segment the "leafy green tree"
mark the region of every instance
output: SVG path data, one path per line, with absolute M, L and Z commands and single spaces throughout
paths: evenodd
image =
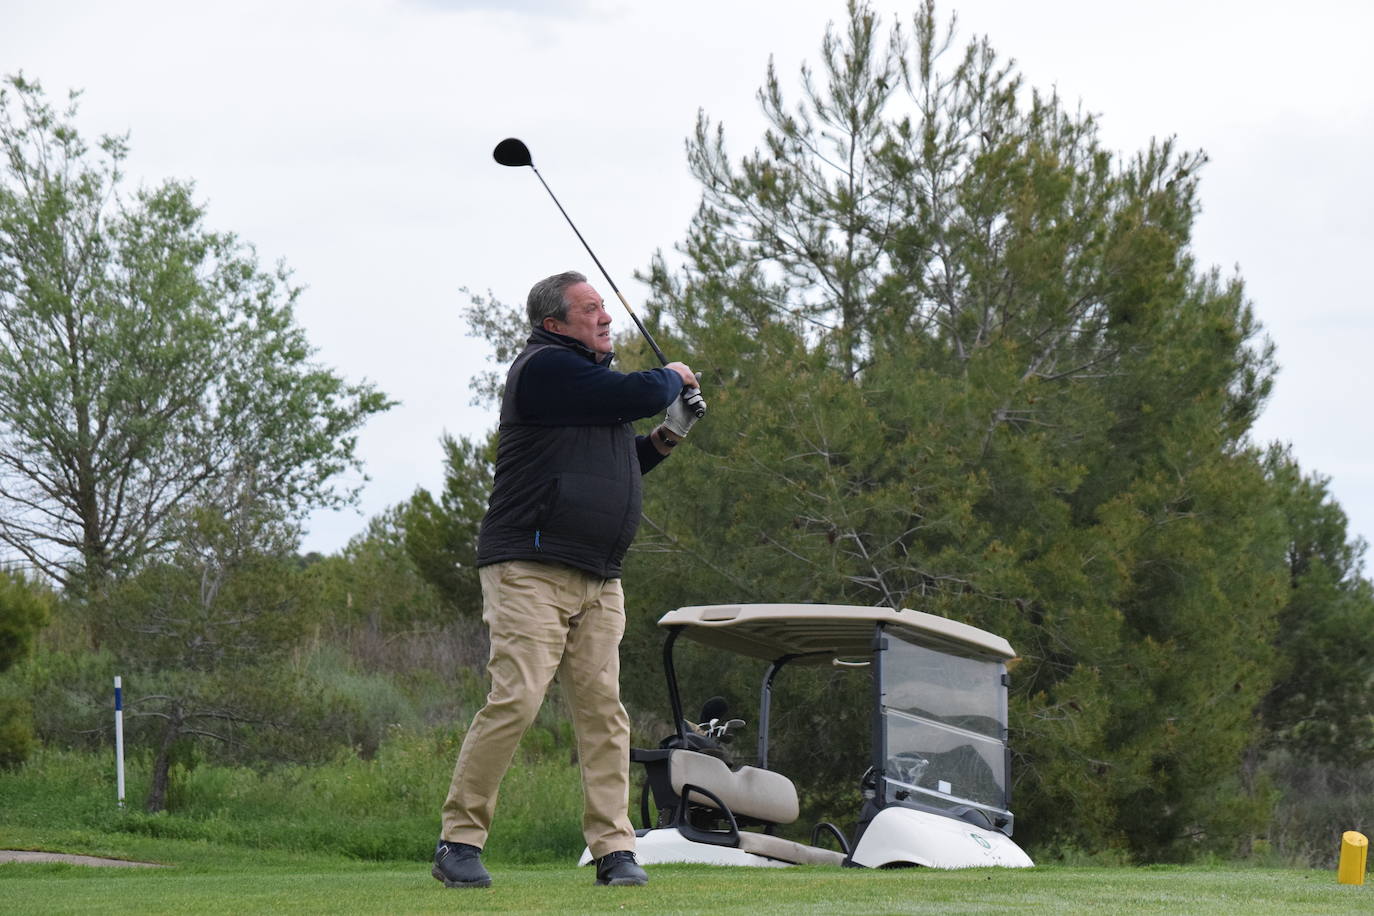
M 463 317 L 468 326 L 468 335 L 485 341 L 493 348 L 487 359 L 492 367 L 477 374 L 473 379 L 471 404 L 499 407 L 504 387 L 506 370 L 515 357 L 523 348 L 531 330 L 524 307 L 509 305 L 498 300 L 489 292 L 486 296 L 474 294 L 466 288 L 460 290 L 469 296 L 469 302 L 463 311 Z
M 1363 574 L 1364 541 L 1348 539 L 1346 515 L 1331 496 L 1325 476 L 1303 473 L 1290 450 L 1274 446 L 1266 454 L 1265 467 L 1278 492 L 1288 525 L 1287 566 L 1288 600 L 1279 616 L 1275 643 L 1281 659 L 1279 676 L 1263 702 L 1267 744 L 1309 759 L 1351 767 L 1374 760 L 1374 587 Z
M 359 469 L 353 433 L 370 416 L 390 404 L 369 384 L 351 384 L 317 363 L 292 310 L 299 293 L 284 267 L 264 271 L 251 248 L 229 233 L 208 231 L 190 183 L 171 181 L 130 193 L 122 189 L 126 137 L 102 137 L 92 150 L 75 126 L 76 96 L 64 111 L 52 108 L 38 83 L 11 75 L 0 92 L 0 481 L 0 541 L 68 588 L 79 590 L 104 581 L 172 545 L 172 517 L 229 478 L 253 475 L 258 492 L 297 516 L 311 508 L 350 502 L 357 492 L 331 482 L 340 471 Z
M 428 491 L 419 488 L 404 510 L 404 544 L 406 552 L 420 574 L 439 591 L 448 607 L 461 614 L 480 617 L 482 604 L 476 564 L 476 544 L 478 527 L 485 512 L 492 482 L 495 435 L 482 444 L 467 438 L 458 439 L 445 435 L 442 440 L 445 457 L 444 488 L 437 502 Z
M 6 671 L 27 653 L 35 637 L 52 615 L 53 596 L 47 589 L 36 583 L 30 582 L 19 572 L 0 569 L 0 672 Z
M 124 668 L 129 691 L 126 716 L 136 729 L 155 721 L 153 772 L 146 806 L 151 812 L 165 808 L 173 764 L 186 761 L 197 743 L 212 742 L 233 753 L 258 744 L 297 746 L 310 717 L 312 689 L 283 663 L 315 622 L 306 614 L 305 577 L 293 555 L 298 533 L 273 504 L 265 503 L 248 479 L 219 489 L 214 500 L 180 512 L 174 531 L 176 548 L 170 557 L 147 560 L 136 573 L 105 587 L 94 600 L 96 610 L 118 624 L 105 629 L 104 643 Z
M 58 639 L 45 635 L 35 650 L 8 672 L 3 681 L 10 699 L 26 704 L 31 708 L 34 737 L 45 746 L 96 751 L 109 746 L 112 737 L 111 694 L 113 676 L 128 673 L 108 649 L 88 650 L 83 646 L 63 647 Z
M 48 621 L 52 613 L 53 596 L 41 586 L 27 581 L 21 574 L 0 569 L 0 673 L 5 672 L 26 656 L 37 634 Z M 15 766 L 26 760 L 34 744 L 31 706 L 19 698 L 0 693 L 0 769 Z
M 866 3 L 850 3 L 847 23 L 826 35 L 819 70 L 803 69 L 801 101 L 789 108 L 773 68 L 759 97 L 770 124 L 759 147 L 735 163 L 720 129 L 701 117 L 687 156 L 704 194 L 674 270 L 661 256 L 650 266 L 651 316 L 706 375 L 713 410 L 646 494 L 644 531 L 626 568 L 627 597 L 643 624 L 680 603 L 787 600 L 907 606 L 958 618 L 1006 635 L 1023 655 L 1013 681 L 1019 835 L 1044 846 L 1120 847 L 1143 859 L 1182 858 L 1201 848 L 1228 849 L 1264 821 L 1264 800 L 1249 796 L 1237 779 L 1241 754 L 1257 734 L 1252 712 L 1270 684 L 1275 619 L 1283 600 L 1283 523 L 1257 454 L 1244 438 L 1271 385 L 1273 362 L 1238 281 L 1197 269 L 1189 249 L 1201 153 L 1182 152 L 1168 139 L 1126 158 L 1101 148 L 1096 120 L 1026 87 L 983 39 L 955 51 L 952 26 L 941 29 L 929 2 L 915 14 L 911 35 L 883 28 Z M 630 628 L 629 663 L 652 664 L 659 636 L 647 625 Z M 820 747 L 811 772 L 836 773 Z
M 399 504 L 378 515 L 337 554 L 317 560 L 308 566 L 307 575 L 311 583 L 312 603 L 319 605 L 318 616 L 338 634 L 355 627 L 364 627 L 378 634 L 386 634 L 410 627 L 441 623 L 448 615 L 441 592 L 421 574 L 407 551 L 408 529 L 406 525 L 408 504 Z

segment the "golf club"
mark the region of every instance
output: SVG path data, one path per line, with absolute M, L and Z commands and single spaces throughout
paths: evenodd
M 667 365 L 669 361 L 610 276 L 533 163 L 529 150 L 524 142 L 516 138 L 507 138 L 498 143 L 493 151 L 493 156 L 498 164 L 509 167 L 530 167 L 560 211 L 616 295 L 642 335 L 662 364 Z M 698 418 L 705 416 L 706 406 L 697 389 L 693 388 L 684 393 L 684 399 Z

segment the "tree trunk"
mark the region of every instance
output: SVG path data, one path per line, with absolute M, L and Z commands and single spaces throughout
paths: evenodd
M 145 805 L 146 812 L 155 813 L 165 810 L 169 778 L 172 750 L 176 740 L 180 737 L 183 715 L 181 708 L 174 708 L 166 722 L 163 730 L 159 748 L 154 762 L 150 786 Z

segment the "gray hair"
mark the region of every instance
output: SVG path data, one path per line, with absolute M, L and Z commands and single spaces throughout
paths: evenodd
M 541 328 L 545 318 L 551 317 L 566 322 L 568 306 L 565 297 L 566 292 L 571 286 L 587 282 L 587 278 L 581 273 L 574 271 L 567 271 L 546 278 L 538 282 L 531 288 L 527 300 L 527 314 L 532 328 Z

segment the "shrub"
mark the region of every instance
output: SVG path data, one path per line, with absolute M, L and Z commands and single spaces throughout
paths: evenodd
M 1282 792 L 1269 827 L 1267 845 L 1272 854 L 1294 864 L 1317 868 L 1335 868 L 1337 860 L 1341 834 L 1349 829 L 1368 834 L 1374 830 L 1374 763 L 1347 765 L 1320 762 L 1280 751 L 1267 759 L 1264 768 Z
M 7 678 L 11 695 L 23 698 L 31 705 L 36 736 L 44 743 L 61 748 L 96 748 L 106 745 L 113 737 L 113 677 L 119 670 L 115 657 L 105 650 L 61 651 L 42 647 L 10 671 Z
M 0 769 L 12 769 L 23 763 L 33 751 L 35 743 L 32 720 L 32 710 L 27 702 L 12 698 L 0 697 Z
M 4 672 L 27 653 L 36 635 L 51 617 L 53 598 L 50 592 L 38 585 L 27 581 L 21 573 L 0 570 L 0 672 Z

